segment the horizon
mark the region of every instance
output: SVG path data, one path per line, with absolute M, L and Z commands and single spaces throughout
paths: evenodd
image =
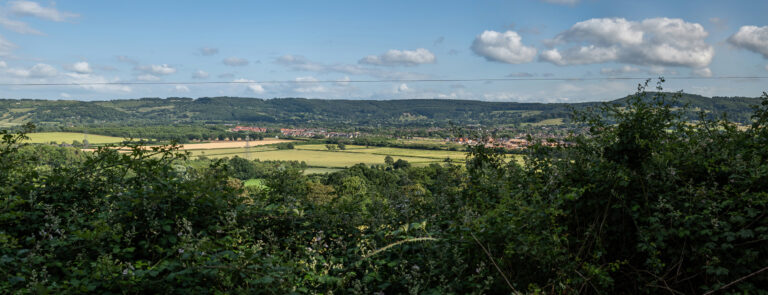
M 507 102 L 566 103 L 610 100 L 627 94 L 646 78 L 665 76 L 665 90 L 699 94 L 706 97 L 726 96 L 758 97 L 764 91 L 768 74 L 768 23 L 760 12 L 768 10 L 768 3 L 761 1 L 682 1 L 671 3 L 656 1 L 639 3 L 598 0 L 529 0 L 472 2 L 446 1 L 368 3 L 293 1 L 274 3 L 228 2 L 224 4 L 131 2 L 65 1 L 50 3 L 31 1 L 0 1 L 0 82 L 5 98 L 22 99 L 101 101 L 147 97 L 305 97 L 311 99 L 382 100 L 413 99 L 445 99 Z M 70 84 L 74 85 L 32 85 L 28 84 Z
M 513 101 L 498 101 L 488 100 L 452 98 L 409 98 L 387 99 L 361 99 L 339 98 L 321 98 L 299 97 L 274 97 L 270 98 L 260 97 L 238 96 L 202 96 L 198 97 L 180 96 L 154 97 L 145 96 L 141 97 L 113 99 L 80 100 L 69 98 L 48 99 L 30 98 L 0 98 L 0 100 L 24 100 L 47 101 L 63 101 L 86 102 L 100 102 L 154 99 L 166 100 L 173 99 L 186 99 L 197 100 L 205 98 L 223 98 L 246 99 L 256 99 L 264 101 L 286 99 L 322 100 L 323 101 L 376 101 L 380 102 L 387 101 L 404 101 L 421 100 L 426 101 L 430 100 L 449 101 L 463 101 L 493 103 L 509 103 L 532 104 L 571 104 L 592 103 L 611 102 L 623 99 L 633 95 L 635 93 L 629 93 L 625 95 L 604 100 L 581 101 L 575 102 L 539 102 L 531 101 L 527 102 Z M 682 92 L 683 95 L 699 96 L 700 97 L 713 99 L 732 98 L 749 98 L 758 99 L 762 96 L 708 96 L 696 93 Z M 663 93 L 672 94 L 677 93 L 672 91 L 662 91 Z M 657 92 L 655 91 L 645 91 L 650 94 Z

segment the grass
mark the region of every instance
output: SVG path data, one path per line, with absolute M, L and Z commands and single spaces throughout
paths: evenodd
M 564 124 L 564 119 L 562 118 L 553 118 L 551 119 L 547 119 L 534 123 L 524 123 L 521 125 L 540 126 L 545 126 L 560 125 Z
M 71 143 L 75 140 L 82 142 L 86 137 L 90 144 L 97 144 L 120 143 L 125 140 L 123 138 L 117 137 L 90 134 L 84 135 L 83 133 L 65 132 L 40 132 L 38 133 L 32 133 L 28 134 L 30 139 L 26 142 L 33 143 L 47 143 L 54 141 L 57 143 Z

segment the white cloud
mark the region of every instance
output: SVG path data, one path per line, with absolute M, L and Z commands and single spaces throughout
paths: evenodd
M 567 65 L 582 64 L 601 63 L 616 60 L 619 52 L 617 48 L 609 48 L 599 47 L 592 45 L 587 46 L 575 47 L 568 49 L 561 53 L 558 49 L 545 50 L 540 54 L 540 59 L 561 66 Z
M 419 48 L 415 50 L 400 50 L 392 49 L 383 54 L 378 56 L 370 55 L 363 58 L 358 61 L 361 64 L 392 66 L 414 66 L 422 64 L 430 64 L 435 63 L 436 59 L 434 54 L 428 50 L 423 48 Z
M 47 64 L 42 63 L 38 63 L 28 69 L 12 68 L 7 69 L 6 72 L 14 76 L 21 78 L 44 78 L 56 76 L 58 72 L 54 67 Z
M 265 92 L 265 89 L 259 84 L 258 84 L 254 82 L 256 81 L 243 78 L 241 78 L 233 80 L 233 82 L 238 83 L 253 83 L 247 85 L 247 89 L 252 92 L 256 94 L 261 94 Z
M 555 4 L 568 5 L 573 5 L 577 4 L 580 0 L 540 0 L 547 3 Z
M 4 61 L 0 61 L 0 68 L 5 68 L 7 67 L 7 63 Z
M 252 91 L 253 93 L 258 94 L 262 94 L 265 92 L 264 87 L 258 84 L 250 84 L 252 85 L 248 85 L 248 89 Z
M 192 74 L 192 78 L 195 79 L 205 79 L 209 77 L 209 73 L 206 72 L 202 70 L 197 70 Z
M 60 11 L 53 7 L 41 7 L 38 3 L 30 1 L 9 1 L 9 11 L 15 15 L 24 16 L 32 16 L 44 19 L 58 22 L 62 22 L 72 18 L 80 17 L 79 15 L 74 13 Z
M 245 66 L 249 64 L 249 62 L 247 59 L 235 57 L 230 57 L 223 60 L 222 59 L 222 63 L 229 66 Z
M 766 71 L 768 71 L 768 65 L 765 66 Z
M 83 89 L 94 91 L 113 93 L 113 92 L 128 93 L 132 91 L 132 88 L 126 85 L 112 84 L 103 84 L 106 83 L 112 83 L 119 82 L 117 78 L 110 80 L 101 76 L 90 74 L 67 73 L 62 77 L 66 83 L 81 84 L 77 86 Z
M 92 73 L 92 70 L 88 62 L 83 61 L 81 62 L 77 62 L 70 66 L 69 68 L 73 71 L 82 74 Z
M 185 92 L 190 92 L 190 90 L 187 86 L 183 85 L 175 85 L 174 89 L 178 92 L 182 92 L 187 93 Z
M 406 85 L 408 84 L 403 83 L 399 85 L 397 89 L 398 92 L 406 92 L 410 90 L 408 86 Z
M 204 47 L 199 49 L 200 54 L 204 56 L 211 56 L 217 54 L 218 54 L 219 51 L 218 48 L 217 48 Z
M 659 18 L 646 19 L 642 21 L 628 21 L 622 18 L 605 18 L 601 19 L 592 19 L 578 23 L 554 38 L 550 43 L 554 45 L 567 44 L 575 45 L 563 50 L 556 48 L 545 51 L 539 56 L 540 60 L 563 66 L 568 65 L 613 62 L 653 66 L 678 66 L 699 69 L 707 67 L 711 62 L 714 55 L 714 48 L 704 41 L 708 34 L 699 23 L 688 23 L 681 19 Z
M 755 26 L 742 26 L 737 33 L 731 36 L 728 40 L 729 43 L 737 47 L 745 49 L 757 53 L 762 54 L 764 58 L 768 58 L 768 26 L 759 27 Z
M 137 80 L 141 81 L 145 81 L 149 82 L 153 81 L 157 81 L 161 80 L 161 78 L 157 76 L 150 74 L 143 74 L 145 75 L 141 75 L 137 76 Z
M 503 33 L 492 31 L 485 31 L 476 37 L 471 47 L 474 52 L 489 61 L 494 61 L 515 64 L 526 63 L 532 61 L 536 55 L 537 51 L 534 47 L 528 47 L 521 43 L 522 38 L 515 31 L 507 31 Z
M 176 72 L 176 69 L 166 64 L 162 64 L 160 65 L 151 65 L 139 66 L 135 68 L 138 70 L 144 72 L 148 74 L 159 75 L 167 75 L 172 74 Z
M 0 23 L 4 28 L 20 34 L 26 34 L 43 35 L 43 33 L 30 27 L 27 23 L 15 20 L 9 19 L 3 16 L 0 16 Z
M 299 93 L 321 93 L 329 91 L 327 88 L 317 83 L 318 79 L 311 76 L 306 76 L 304 77 L 299 77 L 295 78 L 296 84 L 299 86 L 293 89 L 293 90 Z
M 67 93 L 63 92 L 61 94 L 60 92 L 60 97 L 65 98 L 71 98 L 71 95 Z

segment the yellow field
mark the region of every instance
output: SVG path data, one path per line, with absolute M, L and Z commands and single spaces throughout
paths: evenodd
M 278 150 L 273 147 L 264 146 L 251 148 L 248 153 L 242 148 L 213 149 L 209 150 L 190 150 L 193 158 L 204 156 L 210 158 L 232 157 L 236 156 L 253 160 L 257 159 L 265 161 L 269 160 L 278 161 L 302 161 L 314 169 L 319 169 L 315 173 L 331 172 L 333 170 L 319 170 L 322 169 L 339 169 L 361 163 L 369 165 L 376 164 L 383 164 L 386 156 L 391 156 L 394 160 L 403 159 L 415 166 L 425 166 L 430 164 L 443 162 L 447 158 L 456 163 L 462 163 L 467 155 L 461 151 L 426 150 L 380 147 L 374 147 L 366 148 L 362 146 L 348 145 L 345 150 L 328 151 L 324 144 L 298 145 L 292 150 Z M 514 159 L 520 162 L 520 157 L 516 155 L 509 155 L 510 160 Z
M 125 139 L 118 137 L 88 134 L 69 132 L 40 132 L 38 133 L 31 133 L 27 135 L 30 139 L 26 142 L 33 143 L 48 143 L 54 141 L 57 143 L 71 143 L 75 140 L 81 142 L 86 138 L 90 144 L 98 144 L 121 143 Z
M 247 147 L 245 145 L 255 146 L 266 145 L 286 142 L 290 142 L 293 140 L 286 140 L 270 138 L 266 138 L 262 140 L 247 141 L 221 141 L 205 143 L 193 143 L 183 144 L 181 149 L 185 150 L 212 149 L 241 148 Z

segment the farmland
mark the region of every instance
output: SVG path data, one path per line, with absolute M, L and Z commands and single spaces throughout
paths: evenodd
M 29 143 L 48 143 L 52 142 L 61 143 L 71 143 L 74 141 L 82 142 L 85 138 L 91 144 L 102 144 L 119 143 L 125 140 L 125 139 L 118 137 L 99 135 L 88 134 L 69 132 L 42 132 L 38 133 L 29 133 Z
M 345 150 L 338 150 L 330 151 L 322 144 L 310 144 L 308 145 L 297 145 L 295 149 L 279 150 L 271 146 L 253 147 L 246 152 L 246 148 L 202 149 L 188 149 L 193 159 L 203 157 L 214 159 L 228 157 L 239 157 L 253 160 L 257 159 L 263 161 L 295 161 L 304 162 L 310 167 L 305 173 L 310 174 L 331 172 L 360 163 L 368 165 L 383 164 L 386 157 L 390 156 L 396 161 L 400 159 L 407 161 L 415 166 L 425 166 L 430 164 L 443 162 L 447 159 L 454 163 L 461 163 L 467 155 L 462 151 L 426 150 L 384 147 L 369 147 L 354 145 L 348 145 Z M 514 155 L 509 155 L 510 159 L 514 158 L 519 161 L 521 157 Z

